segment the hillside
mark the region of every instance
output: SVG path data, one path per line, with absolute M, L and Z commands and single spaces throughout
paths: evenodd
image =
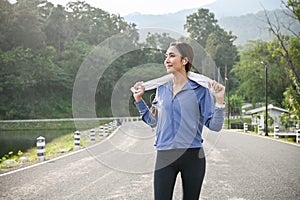
M 266 41 L 272 40 L 274 36 L 269 32 L 266 18 L 266 14 L 268 15 L 273 24 L 280 24 L 281 29 L 281 33 L 285 35 L 291 35 L 291 32 L 286 28 L 289 28 L 296 33 L 300 32 L 300 24 L 296 21 L 286 15 L 283 10 L 278 9 L 273 11 L 267 11 L 265 14 L 265 11 L 260 11 L 255 14 L 250 14 L 244 15 L 237 17 L 225 17 L 220 19 L 219 22 L 220 26 L 224 28 L 227 31 L 232 31 L 234 35 L 238 37 L 236 41 L 235 40 L 236 44 L 245 44 L 249 40 L 255 40 L 260 39 Z
M 235 42 L 238 46 L 244 44 L 249 40 L 254 40 L 259 39 L 266 40 L 270 40 L 274 37 L 268 31 L 264 9 L 266 9 L 273 22 L 276 22 L 275 16 L 280 19 L 280 23 L 285 25 L 292 24 L 291 29 L 296 32 L 300 32 L 300 27 L 299 23 L 288 17 L 284 14 L 281 8 L 281 0 L 268 0 L 235 2 L 235 0 L 218 0 L 211 4 L 204 6 L 204 8 L 208 8 L 211 12 L 213 12 L 218 20 L 221 27 L 228 31 L 232 31 L 238 38 Z M 199 9 L 195 8 L 193 9 L 183 10 L 178 12 L 162 15 L 147 15 L 136 13 L 131 14 L 124 17 L 126 21 L 137 24 L 137 28 L 155 28 L 168 29 L 184 35 L 188 35 L 184 28 L 185 21 L 187 16 L 197 11 Z M 282 25 L 282 34 L 290 34 Z
M 216 0 L 216 1 L 210 4 L 203 6 L 204 8 L 208 8 L 210 11 L 214 13 L 217 19 L 220 19 L 224 17 L 235 16 L 239 16 L 248 14 L 252 13 L 253 14 L 259 12 L 257 11 L 266 10 L 273 10 L 281 8 L 281 1 L 283 0 L 244 0 L 240 1 L 232 0 Z

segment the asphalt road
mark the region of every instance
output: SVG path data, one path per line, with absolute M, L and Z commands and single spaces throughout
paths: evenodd
M 122 125 L 116 133 L 102 142 L 97 144 L 92 147 L 62 158 L 48 161 L 41 164 L 11 173 L 0 175 L 0 199 L 28 199 L 32 200 L 37 199 L 114 199 L 123 200 L 128 199 L 147 200 L 153 199 L 153 170 L 155 155 L 153 144 L 155 137 L 154 132 L 142 122 L 134 122 Z M 300 146 L 288 144 L 256 136 L 224 130 L 219 133 L 204 131 L 203 136 L 207 162 L 207 169 L 200 199 L 229 199 L 233 200 L 272 199 L 288 200 L 300 199 Z M 174 192 L 174 199 L 181 199 L 181 181 L 179 175 Z

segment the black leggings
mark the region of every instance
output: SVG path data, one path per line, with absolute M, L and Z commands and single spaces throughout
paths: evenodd
M 180 171 L 182 180 L 183 192 L 183 200 L 198 200 L 200 195 L 201 188 L 205 173 L 206 163 L 204 152 L 202 148 L 195 148 L 193 149 L 179 149 L 169 150 L 157 151 L 157 155 L 154 176 L 154 194 L 155 200 L 172 200 L 173 192 L 177 175 Z

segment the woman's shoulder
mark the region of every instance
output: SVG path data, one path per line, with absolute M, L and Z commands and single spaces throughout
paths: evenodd
M 189 80 L 189 83 L 192 89 L 196 95 L 198 99 L 206 98 L 206 97 L 211 95 L 208 88 L 203 86 L 204 85 L 201 85 L 198 83 L 192 80 Z
M 201 85 L 195 81 L 194 81 L 190 79 L 189 78 L 188 84 L 189 82 L 190 87 L 195 90 L 207 90 L 205 89 L 209 90 L 207 88 Z
M 172 88 L 172 80 L 171 80 L 167 82 L 158 86 L 157 89 L 158 90 L 163 90 Z

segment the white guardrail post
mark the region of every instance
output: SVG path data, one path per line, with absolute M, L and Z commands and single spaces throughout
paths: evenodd
M 95 130 L 93 129 L 91 130 L 90 131 L 90 140 L 91 142 L 95 142 Z
M 274 138 L 277 139 L 279 138 L 279 126 L 278 125 L 274 125 Z
M 296 141 L 299 145 L 300 141 L 300 129 L 296 130 Z
M 101 139 L 104 135 L 104 128 L 105 127 L 101 126 L 99 128 L 99 138 Z
M 45 159 L 45 138 L 41 136 L 40 135 L 37 139 L 37 144 L 36 142 L 37 150 L 37 157 L 38 161 L 44 161 Z
M 258 134 L 261 135 L 262 135 L 263 129 L 261 125 L 259 125 L 258 128 Z
M 75 149 L 79 149 L 80 147 L 80 132 L 79 131 L 75 131 L 74 136 L 74 145 Z
M 244 123 L 243 129 L 244 127 L 244 132 L 248 132 L 248 124 L 246 123 Z

